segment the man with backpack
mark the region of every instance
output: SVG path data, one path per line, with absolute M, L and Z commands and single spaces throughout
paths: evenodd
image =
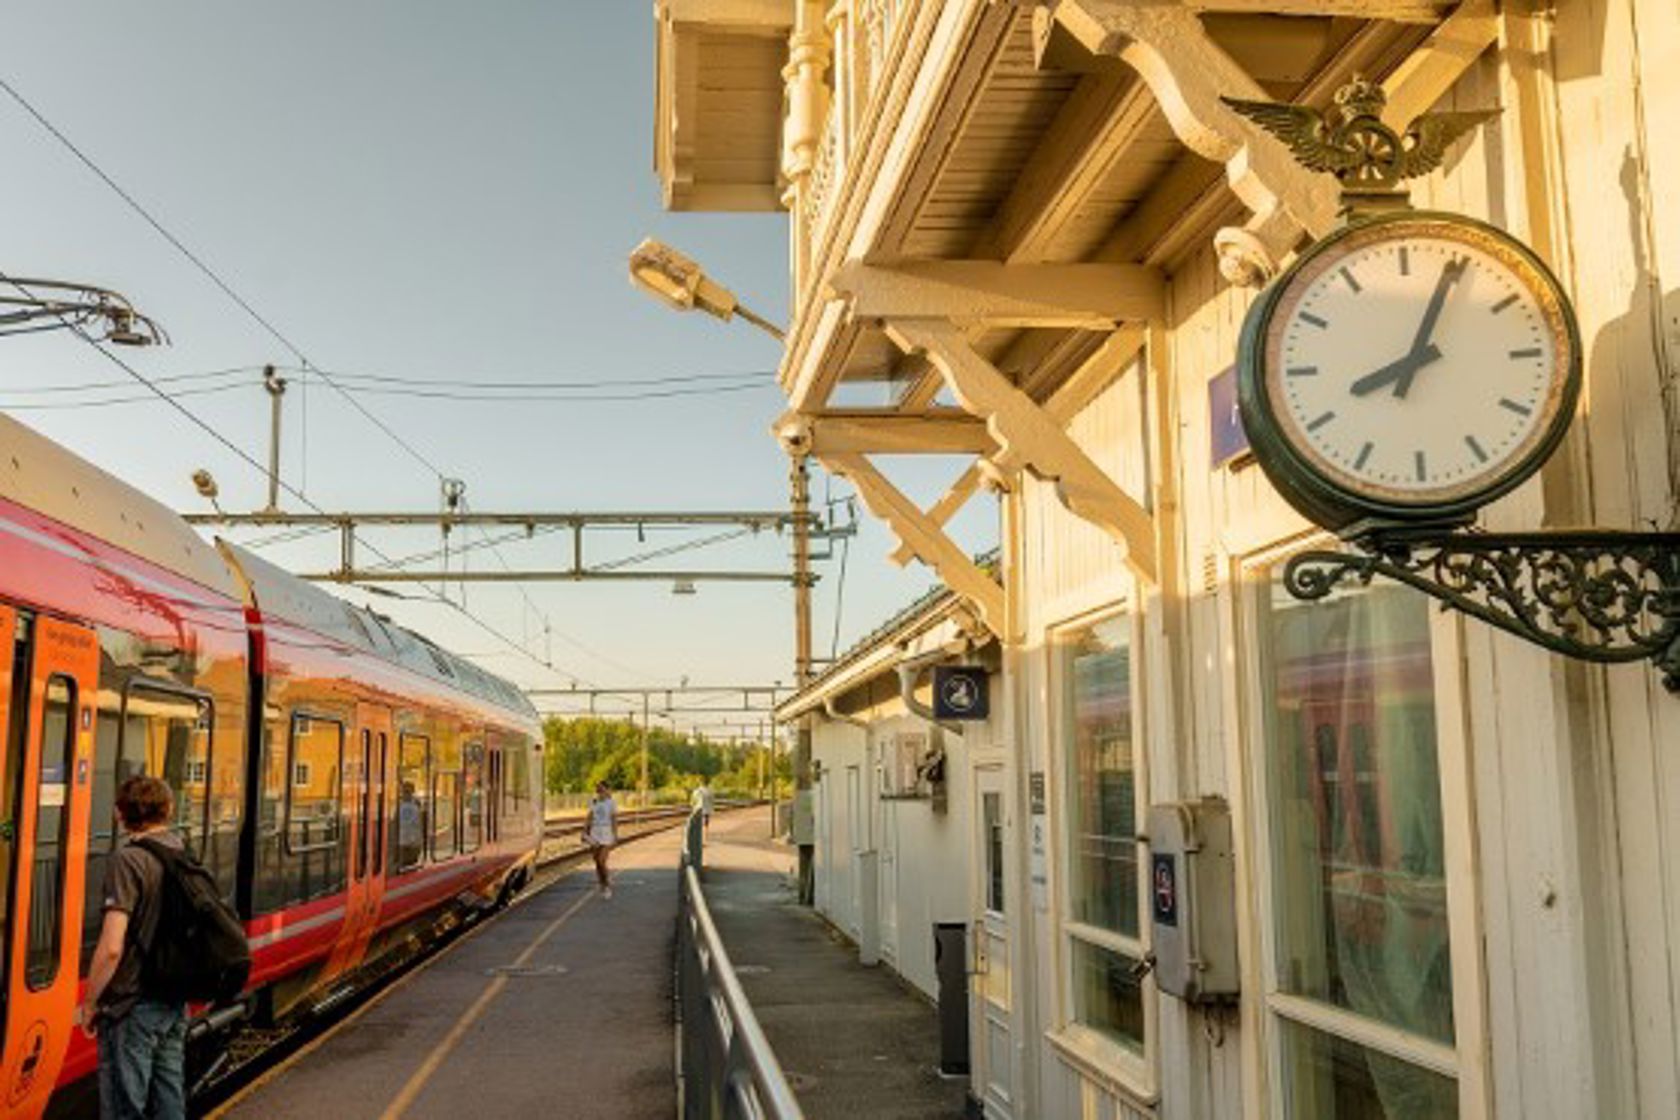
M 169 786 L 156 777 L 136 776 L 121 783 L 114 804 L 126 840 L 108 859 L 104 880 L 102 929 L 90 964 L 81 1012 L 83 1029 L 98 1038 L 100 1113 L 104 1120 L 184 1120 L 186 1113 L 184 1074 L 187 1003 L 237 997 L 249 973 L 250 957 L 241 924 L 221 896 L 212 876 L 186 850 L 180 835 L 170 828 L 175 802 Z

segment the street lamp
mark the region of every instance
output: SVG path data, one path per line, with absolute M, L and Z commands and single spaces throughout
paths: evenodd
M 629 258 L 629 275 L 634 285 L 676 310 L 686 311 L 699 309 L 727 322 L 737 315 L 781 341 L 785 338 L 783 330 L 740 304 L 734 293 L 708 277 L 696 261 L 667 245 L 650 238 L 635 247 Z
M 118 292 L 91 285 L 35 278 L 16 278 L 5 276 L 5 280 L 18 294 L 0 294 L 0 336 L 31 333 L 63 328 L 78 330 L 98 321 L 102 340 L 118 345 L 143 346 L 168 343 L 168 335 L 156 321 L 134 309 L 130 301 Z

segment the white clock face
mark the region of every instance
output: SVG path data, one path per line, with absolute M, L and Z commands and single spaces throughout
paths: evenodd
M 1317 470 L 1349 490 L 1391 503 L 1422 506 L 1454 501 L 1492 487 L 1523 467 L 1552 430 L 1574 359 L 1559 296 L 1546 277 L 1506 241 L 1474 226 L 1423 218 L 1413 222 L 1389 222 L 1354 231 L 1307 264 L 1281 296 L 1266 335 L 1266 388 L 1282 434 Z

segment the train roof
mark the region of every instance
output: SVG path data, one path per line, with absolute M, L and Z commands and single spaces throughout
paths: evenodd
M 422 636 L 370 610 L 353 605 L 273 564 L 247 549 L 226 540 L 217 539 L 231 567 L 244 577 L 252 597 L 264 616 L 285 621 L 494 704 L 535 719 L 539 716 L 528 697 L 516 686 L 439 647 Z
M 168 507 L 6 415 L 0 413 L 0 497 L 37 512 L 237 601 L 241 589 L 215 549 Z

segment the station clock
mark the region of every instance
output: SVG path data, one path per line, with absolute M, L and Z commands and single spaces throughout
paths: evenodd
M 1400 209 L 1353 222 L 1314 244 L 1253 304 L 1243 326 L 1238 357 L 1238 408 L 1257 458 L 1273 484 L 1304 516 L 1335 530 L 1363 522 L 1433 524 L 1469 521 L 1479 507 L 1514 488 L 1540 468 L 1569 425 L 1581 383 L 1581 347 L 1573 312 L 1558 281 L 1529 249 L 1495 227 L 1458 215 Z

